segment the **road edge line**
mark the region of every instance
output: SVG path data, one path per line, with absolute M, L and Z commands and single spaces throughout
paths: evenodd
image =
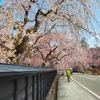
M 74 81 L 78 84 L 89 92 L 93 95 L 99 99 L 100 99 L 100 96 L 96 94 L 81 84 L 71 77 L 73 81 Z

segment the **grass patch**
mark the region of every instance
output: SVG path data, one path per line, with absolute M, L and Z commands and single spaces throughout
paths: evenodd
M 93 74 L 92 71 L 88 70 L 87 70 L 85 71 L 84 72 L 84 73 L 92 75 Z

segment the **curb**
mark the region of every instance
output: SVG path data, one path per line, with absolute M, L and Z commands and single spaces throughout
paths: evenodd
M 100 99 L 100 96 L 99 96 L 84 86 L 75 80 L 71 77 L 72 80 L 82 87 L 93 95 L 97 98 Z

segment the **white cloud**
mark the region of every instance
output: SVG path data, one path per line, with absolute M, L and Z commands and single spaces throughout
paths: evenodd
M 97 35 L 95 37 L 93 36 L 90 39 L 92 39 L 93 40 L 97 38 L 97 39 L 100 39 L 100 35 Z M 96 37 L 96 38 L 95 37 Z

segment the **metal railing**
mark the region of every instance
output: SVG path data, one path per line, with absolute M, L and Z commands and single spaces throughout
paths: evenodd
M 48 93 L 56 76 L 57 72 L 57 71 L 52 69 L 46 68 L 46 69 L 41 68 L 37 68 L 29 67 L 29 68 L 21 66 L 13 65 L 10 65 L 0 64 L 0 71 L 1 69 L 0 74 L 0 100 L 46 100 Z M 21 70 L 20 66 L 21 67 L 23 68 Z M 17 68 L 18 66 L 19 68 L 19 69 Z

